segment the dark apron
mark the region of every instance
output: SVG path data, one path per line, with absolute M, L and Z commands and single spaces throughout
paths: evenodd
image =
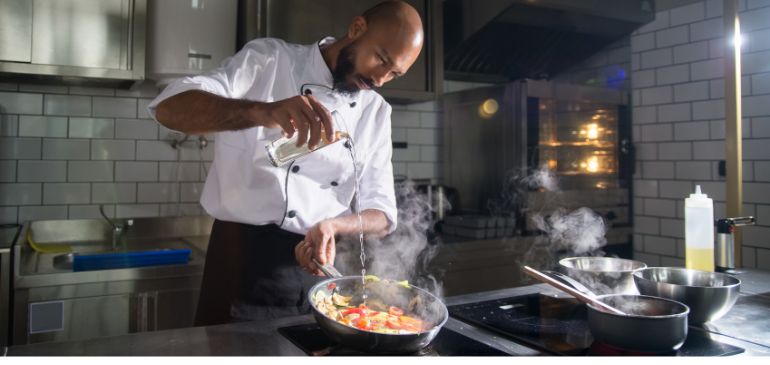
M 215 220 L 210 238 L 195 322 L 195 326 L 202 326 L 250 320 L 271 319 L 309 313 L 310 309 L 306 294 L 310 287 L 322 279 L 309 274 L 298 266 L 294 256 L 294 248 L 305 236 L 282 230 L 275 224 L 259 226 Z

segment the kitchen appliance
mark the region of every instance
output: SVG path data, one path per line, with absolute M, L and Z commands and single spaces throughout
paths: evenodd
M 581 62 L 609 44 L 628 35 L 637 28 L 655 19 L 655 2 L 651 0 L 595 0 L 585 1 L 563 0 L 505 0 L 485 1 L 463 0 L 443 0 L 445 24 L 451 25 L 444 28 L 444 66 L 447 80 L 456 80 L 488 82 L 526 78 L 550 78 L 570 67 Z
M 584 355 L 594 356 L 653 355 L 648 352 L 621 350 L 596 340 L 589 329 L 587 307 L 571 298 L 562 298 L 540 293 L 536 293 L 486 301 L 448 306 L 449 313 L 454 318 L 489 330 L 518 342 L 555 355 L 579 356 Z M 724 356 L 742 353 L 744 349 L 712 339 L 709 333 L 698 327 L 689 327 L 687 337 L 684 343 L 678 350 L 665 353 L 662 355 L 683 356 Z
M 467 90 L 445 94 L 442 103 L 444 113 L 443 160 L 444 182 L 458 190 L 459 202 L 454 209 L 459 212 L 495 216 L 514 216 L 518 222 L 517 229 L 525 234 L 534 234 L 539 231 L 531 218 L 536 215 L 546 216 L 560 208 L 573 209 L 588 207 L 604 218 L 609 228 L 606 237 L 609 243 L 602 250 L 623 257 L 631 257 L 631 205 L 630 190 L 632 178 L 633 154 L 629 109 L 625 93 L 617 90 L 545 81 L 525 80 L 497 86 Z
M 156 81 L 158 87 L 164 87 L 175 79 L 181 77 L 200 74 L 216 67 L 224 60 L 237 52 L 236 39 L 238 8 L 238 0 L 202 1 L 176 0 L 150 0 L 147 5 L 147 78 Z
M 690 307 L 689 320 L 691 324 L 700 324 L 718 319 L 727 313 L 733 307 L 739 296 L 741 280 L 726 274 L 672 267 L 652 267 L 635 271 L 633 276 L 636 286 L 641 294 L 672 299 L 683 303 Z
M 715 260 L 715 267 L 717 271 L 724 272 L 729 272 L 735 269 L 735 263 L 734 252 L 735 248 L 733 235 L 736 226 L 754 225 L 756 221 L 752 215 L 747 217 L 727 218 L 716 220 L 716 229 Z
M 635 270 L 641 269 L 648 266 L 644 263 L 639 261 L 609 257 L 570 257 L 559 261 L 560 270 L 572 278 L 577 280 L 588 287 L 594 292 L 598 294 L 638 294 L 632 275 Z
M 279 328 L 279 332 L 307 354 L 313 356 L 366 356 L 371 354 L 339 345 L 323 332 L 317 323 Z M 507 356 L 507 354 L 488 345 L 465 336 L 449 328 L 442 328 L 428 346 L 418 351 L 401 355 L 428 356 Z

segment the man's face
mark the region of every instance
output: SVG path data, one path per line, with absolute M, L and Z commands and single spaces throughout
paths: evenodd
M 333 72 L 334 89 L 345 94 L 353 95 L 360 91 L 364 85 L 370 88 L 375 88 L 372 81 L 359 74 L 356 70 L 355 63 L 356 56 L 355 41 L 342 49 L 338 55 L 335 68 Z M 355 81 L 360 79 L 360 83 Z
M 417 45 L 414 40 L 405 40 L 398 37 L 388 36 L 387 31 L 377 30 L 368 32 L 343 48 L 338 55 L 333 73 L 335 90 L 343 93 L 354 94 L 363 89 L 375 89 L 394 79 L 403 75 L 415 61 L 421 49 L 422 38 Z

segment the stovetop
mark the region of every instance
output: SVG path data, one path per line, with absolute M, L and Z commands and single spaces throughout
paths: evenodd
M 476 340 L 470 338 L 450 329 L 443 327 L 427 347 L 416 353 L 405 355 L 424 356 L 507 356 L 507 354 Z M 327 337 L 316 323 L 279 328 L 278 331 L 307 354 L 313 356 L 364 356 L 368 354 L 338 345 Z
M 690 326 L 686 341 L 680 349 L 674 352 L 661 354 L 634 353 L 616 349 L 596 341 L 592 338 L 587 321 L 586 306 L 571 299 L 556 298 L 540 294 L 531 294 L 509 298 L 452 306 L 448 307 L 451 317 L 485 328 L 521 343 L 552 354 L 573 356 L 584 355 L 594 356 L 607 355 L 613 356 L 634 355 L 703 356 L 725 356 L 743 353 L 744 349 L 713 340 L 701 329 Z

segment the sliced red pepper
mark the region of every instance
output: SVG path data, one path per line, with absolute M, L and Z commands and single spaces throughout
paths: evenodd
M 391 315 L 398 316 L 402 316 L 404 315 L 404 311 L 398 307 L 392 306 L 391 305 L 388 309 L 388 313 Z
M 388 328 L 395 329 L 401 329 L 402 327 L 402 325 L 396 320 L 389 319 L 386 323 L 386 325 Z
M 365 315 L 364 310 L 360 308 L 350 308 L 343 311 L 342 310 L 342 314 L 343 316 L 347 316 L 350 314 L 355 313 L 360 315 L 363 316 Z
M 364 330 L 371 330 L 371 322 L 367 319 L 362 317 L 358 319 L 355 323 L 355 327 Z
M 337 284 L 332 282 L 327 285 L 327 289 L 330 290 L 331 290 L 335 289 L 337 285 L 335 285 Z

